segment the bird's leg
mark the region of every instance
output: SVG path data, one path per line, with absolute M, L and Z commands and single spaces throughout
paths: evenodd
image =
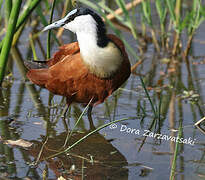
M 68 126 L 65 120 L 67 111 L 68 111 L 69 106 L 66 102 L 66 106 L 65 106 L 61 115 L 62 121 L 64 125 L 66 131 L 68 131 Z
M 92 116 L 92 112 L 93 106 L 91 105 L 89 105 L 87 113 L 88 118 L 90 125 L 90 129 L 92 130 L 96 129 L 93 123 Z
M 66 122 L 66 116 L 69 108 L 72 102 L 72 101 L 67 98 L 66 99 L 66 105 L 63 110 L 61 114 L 61 116 L 64 126 L 66 130 L 67 132 L 68 130 L 68 126 Z
M 66 114 L 70 105 L 66 103 L 66 106 L 65 106 L 61 115 L 62 118 L 65 118 L 66 116 Z
M 66 98 L 66 106 L 65 106 L 61 115 L 62 118 L 65 118 L 66 116 L 66 114 L 72 102 L 72 101 L 71 97 L 70 99 Z

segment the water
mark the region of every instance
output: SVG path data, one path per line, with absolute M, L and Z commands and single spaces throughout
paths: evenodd
M 51 105 L 48 104 L 49 92 L 46 90 L 33 85 L 29 82 L 24 80 L 24 70 L 19 70 L 19 66 L 13 65 L 13 76 L 5 80 L 2 91 L 2 95 L 0 107 L 0 134 L 3 140 L 0 144 L 0 178 L 19 179 L 42 179 L 43 174 L 47 173 L 48 179 L 55 179 L 61 176 L 73 179 L 108 179 L 132 180 L 139 179 L 168 179 L 170 175 L 175 149 L 175 142 L 178 132 L 179 123 L 182 123 L 182 137 L 188 141 L 180 144 L 176 164 L 176 179 L 196 180 L 205 178 L 205 147 L 204 134 L 197 129 L 194 125 L 197 121 L 204 117 L 205 110 L 204 93 L 205 82 L 204 63 L 205 58 L 204 33 L 205 24 L 202 24 L 195 37 L 192 46 L 192 51 L 189 57 L 190 66 L 188 68 L 184 61 L 179 63 L 180 56 L 176 61 L 176 67 L 167 69 L 167 64 L 162 63 L 165 58 L 167 58 L 167 54 L 157 55 L 153 48 L 153 44 L 149 44 L 145 53 L 143 63 L 139 66 L 138 71 L 145 80 L 150 95 L 156 108 L 159 104 L 160 96 L 162 101 L 160 121 L 156 120 L 155 126 L 147 133 L 154 119 L 154 115 L 148 99 L 143 89 L 138 75 L 132 75 L 124 86 L 115 92 L 106 102 L 95 107 L 92 114 L 95 128 L 114 120 L 125 118 L 130 118 L 128 120 L 116 123 L 116 126 L 109 126 L 101 130 L 97 133 L 91 136 L 76 146 L 67 154 L 63 154 L 54 158 L 45 159 L 61 150 L 65 142 L 66 137 L 69 131 L 73 129 L 74 125 L 84 108 L 74 103 L 65 121 L 60 118 L 60 114 L 64 107 L 65 102 L 61 103 L 62 98 L 59 96 L 54 96 Z M 33 56 L 29 48 L 28 31 L 23 34 L 18 45 L 19 51 L 13 50 L 13 59 L 17 62 L 19 54 L 24 60 Z M 89 122 L 85 114 L 67 143 L 69 146 L 87 134 L 90 130 Z M 23 139 L 34 144 L 28 148 L 9 145 L 2 143 L 8 140 L 14 140 Z M 136 43 L 128 33 L 123 34 L 132 47 L 136 47 Z M 63 41 L 68 43 L 72 38 L 68 38 L 69 33 L 64 33 L 63 37 Z M 36 46 L 39 58 L 44 59 L 40 49 Z M 42 36 L 42 43 L 45 49 L 46 39 Z M 161 135 L 159 139 L 152 137 L 157 133 Z M 32 164 L 39 158 L 38 164 L 36 166 Z M 55 45 L 51 51 L 56 52 L 57 46 Z M 136 61 L 131 58 L 131 63 Z

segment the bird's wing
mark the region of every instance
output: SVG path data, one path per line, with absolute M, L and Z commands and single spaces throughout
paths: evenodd
M 49 67 L 52 66 L 58 62 L 62 60 L 67 56 L 73 55 L 79 52 L 80 52 L 80 48 L 79 47 L 78 42 L 72 42 L 74 43 L 66 44 L 64 45 L 59 48 L 59 52 L 58 50 L 51 59 L 46 62 L 48 63 L 46 63 Z
M 73 57 L 74 55 L 79 53 L 80 49 L 78 45 L 78 42 L 73 42 L 75 43 L 66 44 L 60 47 L 59 49 L 50 60 L 46 61 L 28 61 L 24 62 L 25 66 L 30 70 L 27 72 L 27 76 L 33 83 L 43 87 L 45 87 L 47 83 L 57 78 L 57 79 L 63 77 L 63 75 L 66 71 L 66 74 L 72 66 L 68 67 L 69 68 L 65 71 L 64 67 L 63 67 L 65 62 L 69 64 L 70 62 L 70 60 L 74 60 Z M 53 73 L 54 75 L 57 70 L 57 74 L 55 78 L 53 77 Z M 56 68 L 52 65 L 57 65 Z M 60 62 L 63 61 L 63 63 Z M 70 75 L 70 73 L 67 74 Z
M 40 61 L 34 60 L 28 61 L 24 61 L 24 65 L 30 70 L 31 69 L 42 69 L 47 68 L 54 65 L 55 64 L 60 61 L 64 59 L 65 59 L 66 56 L 70 56 L 75 54 L 79 52 L 80 50 L 78 43 L 79 42 L 73 42 L 73 43 L 62 45 L 64 46 L 59 47 L 59 51 L 58 51 L 54 54 L 52 58 L 47 61 Z
M 81 58 L 80 53 L 76 53 L 76 54 L 66 56 L 56 63 L 48 68 L 42 69 L 30 69 L 27 74 L 27 77 L 35 84 L 45 87 L 49 90 L 55 94 L 63 95 L 66 96 L 70 96 L 77 91 L 78 91 L 79 82 L 78 81 L 82 80 L 87 75 L 88 71 L 87 67 L 83 62 Z
M 52 92 L 56 94 L 67 96 L 70 96 L 78 91 L 80 85 L 79 81 L 81 81 L 87 77 L 88 71 L 87 67 L 83 62 L 82 57 L 81 59 L 80 53 L 78 53 L 71 56 L 67 56 L 63 59 L 54 65 L 49 68 L 49 77 L 50 77 L 45 85 L 45 87 L 51 91 Z

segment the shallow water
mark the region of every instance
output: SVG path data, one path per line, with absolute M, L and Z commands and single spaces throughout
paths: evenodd
M 0 144 L 0 178 L 21 179 L 25 178 L 36 179 L 42 179 L 43 175 L 47 173 L 48 179 L 55 179 L 63 175 L 66 179 L 106 179 L 134 180 L 135 179 L 168 179 L 171 172 L 171 168 L 174 156 L 175 146 L 174 138 L 178 135 L 179 124 L 182 123 L 182 137 L 188 141 L 180 144 L 176 164 L 175 179 L 184 179 L 189 180 L 205 178 L 205 137 L 203 133 L 197 129 L 194 125 L 197 121 L 204 117 L 205 111 L 204 93 L 205 83 L 205 74 L 204 70 L 205 62 L 205 48 L 204 44 L 205 40 L 204 34 L 205 24 L 202 24 L 195 37 L 192 46 L 192 51 L 188 59 L 190 63 L 189 69 L 184 61 L 179 63 L 181 58 L 176 59 L 176 68 L 166 70 L 166 64 L 162 63 L 165 58 L 168 59 L 166 52 L 159 55 L 155 52 L 152 44 L 147 45 L 147 50 L 144 55 L 144 61 L 138 68 L 138 72 L 145 78 L 145 82 L 155 106 L 159 105 L 159 97 L 161 97 L 161 114 L 160 118 L 155 119 L 155 124 L 152 128 L 149 133 L 146 133 L 151 126 L 154 119 L 154 115 L 148 99 L 143 89 L 139 76 L 133 74 L 122 88 L 116 91 L 106 102 L 95 107 L 92 114 L 94 125 L 97 127 L 114 120 L 125 118 L 129 118 L 129 120 L 123 121 L 107 127 L 103 129 L 86 139 L 66 154 L 45 160 L 45 158 L 50 156 L 62 150 L 67 134 L 73 129 L 74 125 L 84 108 L 78 104 L 73 104 L 64 122 L 60 116 L 65 104 L 61 96 L 55 96 L 49 105 L 49 93 L 46 89 L 42 89 L 24 80 L 24 70 L 20 70 L 14 63 L 13 72 L 13 76 L 6 79 L 2 90 L 2 95 L 0 107 L 0 133 L 2 140 Z M 29 47 L 28 34 L 29 29 L 21 37 L 18 47 L 19 51 L 13 49 L 13 59 L 17 62 L 20 55 L 24 60 L 33 57 Z M 71 136 L 66 147 L 70 146 L 79 139 L 86 135 L 90 130 L 89 122 L 85 114 Z M 3 144 L 7 139 L 12 140 L 23 139 L 34 144 L 28 148 Z M 123 34 L 129 44 L 136 48 L 136 43 L 128 33 Z M 70 33 L 65 32 L 62 37 L 64 42 L 69 43 L 73 38 L 68 38 Z M 157 133 L 164 137 L 162 140 L 152 137 Z M 43 59 L 43 55 L 36 46 L 39 59 Z M 45 49 L 46 41 L 44 37 L 42 41 Z M 57 46 L 54 45 L 52 52 L 57 51 Z M 34 162 L 39 158 L 38 164 L 34 166 Z M 130 57 L 130 62 L 135 62 L 134 58 Z M 163 86 L 158 80 L 163 80 Z M 41 157 L 38 157 L 41 151 Z

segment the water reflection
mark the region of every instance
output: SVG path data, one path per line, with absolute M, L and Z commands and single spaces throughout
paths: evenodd
M 127 164 L 126 158 L 108 141 L 102 135 L 98 133 L 92 136 L 91 136 L 84 141 L 79 145 L 75 147 L 69 152 L 65 155 L 57 156 L 59 157 L 49 159 L 45 161 L 49 169 L 51 169 L 57 178 L 58 177 L 62 176 L 66 179 L 82 179 L 83 177 L 87 179 L 103 179 L 107 178 L 112 179 L 128 179 L 128 171 L 125 167 Z M 40 162 L 59 151 L 63 146 L 67 135 L 66 131 L 54 137 L 49 138 L 46 144 L 43 149 L 40 159 Z M 38 156 L 42 146 L 42 141 L 33 140 L 34 146 L 27 152 L 36 159 Z M 89 132 L 81 133 L 75 132 L 69 140 L 69 144 L 72 144 L 87 134 Z M 46 137 L 42 137 L 43 140 Z
M 23 61 L 32 58 L 32 52 L 27 43 L 28 32 L 24 33 L 18 46 L 12 48 L 10 69 L 12 69 L 13 77 L 8 74 L 0 93 L 0 178 L 7 178 L 20 179 L 28 177 L 32 179 L 41 179 L 46 174 L 51 179 L 62 176 L 66 178 L 77 179 L 112 179 L 168 179 L 171 167 L 175 161 L 177 169 L 175 179 L 196 179 L 205 177 L 205 150 L 204 135 L 193 125 L 199 120 L 205 116 L 205 105 L 204 98 L 205 86 L 204 81 L 205 77 L 204 68 L 204 43 L 199 43 L 199 39 L 203 39 L 203 25 L 198 37 L 192 44 L 190 54 L 185 58 L 180 55 L 173 57 L 167 52 L 157 53 L 152 43 L 139 34 L 144 41 L 143 45 L 136 45 L 128 31 L 124 35 L 135 50 L 140 48 L 141 62 L 126 84 L 113 94 L 105 103 L 94 108 L 92 115 L 95 127 L 128 116 L 131 120 L 124 122 L 128 127 L 138 129 L 143 132 L 148 129 L 155 133 L 177 137 L 180 129 L 181 137 L 196 139 L 195 146 L 183 144 L 178 144 L 178 152 L 176 155 L 176 142 L 162 140 L 120 132 L 119 128 L 114 130 L 106 128 L 85 140 L 66 154 L 54 158 L 46 159 L 61 149 L 67 135 L 73 128 L 84 108 L 75 104 L 69 109 L 66 120 L 60 117 L 66 102 L 61 97 L 49 95 L 48 91 L 33 85 L 26 80 Z M 89 132 L 89 122 L 87 116 L 83 117 L 68 142 L 70 146 Z M 22 138 L 35 144 L 29 149 L 2 144 L 7 139 L 17 140 Z M 39 59 L 45 59 L 45 34 L 34 40 Z M 154 112 L 149 100 L 143 89 L 139 76 L 143 78 L 154 107 Z M 73 37 L 66 33 L 62 38 L 64 42 L 72 41 Z M 40 162 L 36 167 L 32 164 L 39 158 Z M 57 45 L 53 42 L 53 52 L 57 50 Z M 200 127 L 205 128 L 203 121 Z

